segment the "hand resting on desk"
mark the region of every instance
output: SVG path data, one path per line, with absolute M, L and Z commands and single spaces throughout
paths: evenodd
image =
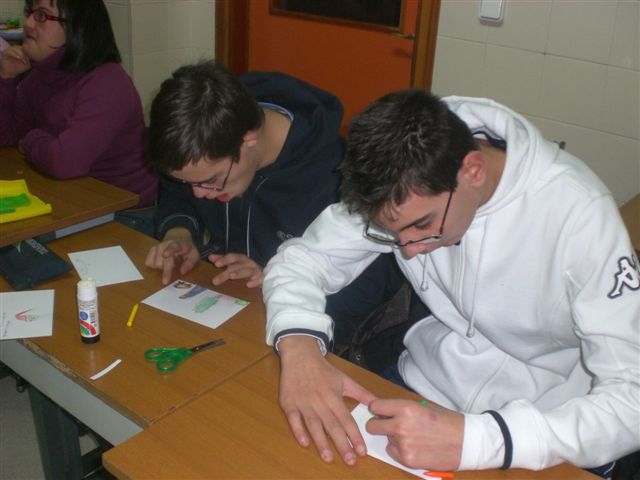
M 249 279 L 246 283 L 247 288 L 261 287 L 264 277 L 264 275 L 261 267 L 246 255 L 238 253 L 229 253 L 224 255 L 212 254 L 207 257 L 209 261 L 219 268 L 224 268 L 223 272 L 215 276 L 212 280 L 212 285 L 219 285 L 228 280 Z
M 192 239 L 191 233 L 186 229 L 178 227 L 168 230 L 163 241 L 150 249 L 145 262 L 147 266 L 155 269 L 162 270 L 162 282 L 165 286 L 170 283 L 173 271 L 177 261 L 181 259 L 180 271 L 181 276 L 191 271 L 200 258 L 199 252 Z M 264 275 L 260 266 L 244 254 L 229 253 L 224 255 L 210 254 L 208 259 L 213 265 L 225 270 L 212 278 L 212 285 L 219 285 L 230 279 L 248 279 L 246 284 L 247 288 L 261 287 Z
M 315 338 L 307 336 L 288 336 L 279 341 L 278 346 L 281 362 L 280 393 L 280 404 L 296 439 L 301 446 L 306 447 L 313 441 L 322 459 L 326 462 L 332 462 L 334 457 L 329 445 L 328 435 L 345 463 L 352 466 L 356 463 L 357 455 L 366 456 L 366 447 L 357 425 L 346 406 L 343 397 L 347 396 L 367 405 L 377 397 L 330 364 L 321 354 Z
M 306 447 L 313 441 L 322 459 L 326 462 L 333 462 L 333 454 L 329 446 L 329 437 L 345 463 L 352 466 L 357 462 L 357 455 L 366 456 L 366 446 L 357 426 L 345 404 L 343 397 L 349 397 L 369 406 L 370 411 L 377 416 L 367 422 L 367 431 L 372 434 L 386 435 L 388 439 L 387 453 L 395 460 L 409 467 L 433 470 L 456 470 L 461 460 L 465 416 L 432 403 L 422 405 L 415 401 L 402 399 L 380 399 L 342 372 L 334 367 L 321 355 L 315 338 L 307 336 L 289 336 L 281 339 L 278 345 L 281 360 L 280 403 L 295 437 L 301 446 Z
M 187 229 L 181 228 L 173 228 L 166 232 L 163 241 L 150 249 L 145 262 L 146 266 L 156 269 L 162 270 L 162 284 L 167 285 L 170 283 L 173 270 L 177 259 L 181 259 L 180 274 L 184 275 L 194 268 L 200 258 L 199 252 L 192 239 L 191 234 Z

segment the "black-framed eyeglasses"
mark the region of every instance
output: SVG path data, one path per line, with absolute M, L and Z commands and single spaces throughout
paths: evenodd
M 47 14 L 46 10 L 40 9 L 34 9 L 25 5 L 24 10 L 24 15 L 26 19 L 33 15 L 34 20 L 39 23 L 43 23 L 47 21 L 57 21 L 61 23 L 66 23 L 66 19 L 62 17 L 55 16 Z
M 216 184 L 215 177 L 211 178 L 211 179 L 199 182 L 190 182 L 185 180 L 179 179 L 175 179 L 184 184 L 190 185 L 192 187 L 196 187 L 211 190 L 217 191 L 221 191 L 225 189 L 226 184 L 230 175 L 231 170 L 235 162 L 232 157 L 230 161 L 230 165 L 225 177 L 221 185 L 219 186 Z
M 368 221 L 365 227 L 364 236 L 374 241 L 385 244 L 392 245 L 399 247 L 404 247 L 413 244 L 427 244 L 434 243 L 441 240 L 443 236 L 444 227 L 449 209 L 454 190 L 451 189 L 447 202 L 440 227 L 438 235 L 432 235 L 416 240 L 409 240 L 403 243 L 398 241 L 396 236 L 391 232 L 375 225 Z

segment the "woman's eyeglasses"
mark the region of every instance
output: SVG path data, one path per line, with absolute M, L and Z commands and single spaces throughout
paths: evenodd
M 39 23 L 43 23 L 47 21 L 57 21 L 61 23 L 66 23 L 66 18 L 50 15 L 43 9 L 34 9 L 25 5 L 24 10 L 24 14 L 25 18 L 29 18 L 33 15 L 34 20 Z

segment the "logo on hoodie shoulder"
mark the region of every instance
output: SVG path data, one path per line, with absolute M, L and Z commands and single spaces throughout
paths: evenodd
M 276 233 L 277 236 L 280 241 L 283 242 L 289 239 L 293 238 L 293 235 L 287 233 L 280 230 L 279 229 Z
M 615 283 L 613 289 L 608 293 L 608 297 L 613 299 L 621 296 L 625 287 L 631 290 L 636 290 L 640 289 L 640 265 L 637 258 L 633 255 L 630 257 L 621 257 L 618 261 L 618 271 L 614 276 Z

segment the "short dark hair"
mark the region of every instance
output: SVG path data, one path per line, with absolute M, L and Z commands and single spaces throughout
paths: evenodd
M 359 213 L 369 220 L 375 218 L 382 209 L 392 204 L 402 205 L 410 193 L 426 195 L 436 195 L 445 191 L 453 191 L 457 186 L 457 173 L 466 154 L 478 148 L 466 124 L 448 108 L 447 104 L 434 95 L 423 90 L 413 88 L 385 95 L 369 106 L 351 121 L 346 142 L 346 155 L 340 167 L 343 178 L 340 190 L 341 198 L 351 213 Z
M 166 173 L 182 169 L 189 163 L 196 163 L 204 157 L 213 160 L 228 156 L 237 161 L 245 133 L 260 128 L 264 119 L 264 114 L 254 98 L 237 77 L 220 64 L 209 61 L 181 67 L 162 83 L 160 91 L 152 103 L 150 114 L 150 149 L 152 163 L 159 172 Z
M 103 0 L 49 0 L 50 5 L 56 5 L 62 17 L 66 20 L 63 26 L 66 35 L 65 52 L 58 66 L 61 70 L 79 72 L 88 72 L 101 65 L 109 62 L 120 63 L 121 59 L 116 43 L 107 9 Z M 31 8 L 34 0 L 27 0 L 26 5 Z

